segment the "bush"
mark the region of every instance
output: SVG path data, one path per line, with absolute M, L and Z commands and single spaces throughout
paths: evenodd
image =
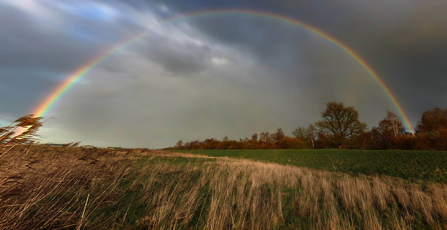
M 285 137 L 280 141 L 280 145 L 281 149 L 305 149 L 306 147 L 306 143 L 296 138 L 286 137 Z

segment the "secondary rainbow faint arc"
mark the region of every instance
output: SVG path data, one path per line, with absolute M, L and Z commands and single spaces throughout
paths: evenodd
M 319 29 L 296 19 L 267 12 L 250 10 L 232 9 L 228 9 L 226 10 L 210 10 L 193 12 L 168 18 L 163 21 L 164 23 L 173 22 L 184 19 L 198 17 L 211 16 L 229 14 L 237 14 L 263 17 L 277 20 L 289 23 L 301 27 L 305 28 L 322 37 L 341 48 L 363 67 L 380 85 L 389 97 L 402 117 L 408 129 L 414 134 L 414 129 L 403 109 L 389 89 L 378 75 L 363 59 L 350 48 L 333 37 Z M 65 93 L 79 80 L 90 72 L 94 68 L 104 61 L 108 57 L 117 51 L 122 49 L 132 43 L 145 36 L 146 36 L 146 31 L 126 40 L 103 53 L 81 67 L 71 75 L 62 83 L 34 110 L 33 114 L 39 117 L 44 116 Z

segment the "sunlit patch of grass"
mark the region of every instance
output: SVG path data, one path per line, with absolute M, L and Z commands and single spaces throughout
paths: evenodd
M 176 150 L 177 152 L 202 155 L 213 157 L 230 157 L 240 159 L 247 159 L 264 162 L 278 163 L 284 165 L 289 165 L 335 172 L 340 172 L 356 176 L 362 175 L 379 176 L 387 176 L 398 177 L 410 182 L 424 182 L 447 183 L 447 151 L 441 151 L 396 150 L 348 150 L 344 149 L 298 150 L 278 150 Z

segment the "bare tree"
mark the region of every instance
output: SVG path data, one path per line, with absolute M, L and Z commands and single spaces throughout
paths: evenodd
M 303 141 L 307 141 L 308 137 L 307 129 L 303 127 L 299 127 L 295 129 L 292 133 L 295 137 Z
M 183 142 L 184 141 L 180 140 L 176 143 L 176 147 L 179 148 L 181 148 L 183 146 Z
M 311 142 L 313 150 L 315 147 L 315 142 L 316 136 L 317 136 L 315 127 L 311 124 L 310 124 L 306 131 L 307 131 L 307 137 Z
M 260 140 L 261 144 L 266 145 L 270 142 L 270 136 L 269 132 L 262 132 L 260 135 Z
M 439 108 L 435 108 L 435 109 L 424 112 L 421 118 L 418 122 L 417 129 L 418 136 L 424 136 L 430 143 L 430 148 L 435 149 L 443 150 L 447 150 L 447 109 L 445 110 Z
M 284 137 L 285 136 L 283 131 L 282 128 L 278 128 L 276 133 L 272 134 L 273 135 L 273 139 L 275 143 L 278 147 L 280 150 L 280 142 Z
M 405 133 L 405 129 L 403 125 L 402 119 L 397 115 L 391 111 L 387 111 L 387 116 L 383 120 L 379 122 L 379 127 L 373 127 L 370 133 L 370 135 L 375 144 L 375 147 L 382 149 L 399 148 L 400 143 L 399 142 L 401 135 Z
M 419 132 L 427 134 L 431 136 L 434 136 L 439 135 L 442 133 L 447 133 L 447 110 L 443 110 L 439 108 L 436 108 L 432 110 L 429 110 L 423 113 L 421 120 L 418 121 L 417 130 Z
M 258 138 L 258 134 L 256 133 L 252 135 L 252 142 L 257 142 Z
M 308 128 L 300 127 L 296 128 L 292 133 L 296 138 L 302 141 L 310 142 L 312 146 L 312 148 L 315 148 L 315 141 L 317 134 L 316 136 L 316 131 L 315 127 L 311 124 Z
M 339 146 L 346 142 L 349 138 L 352 142 L 352 140 L 357 137 L 366 129 L 367 125 L 364 123 L 359 121 L 359 116 L 357 111 L 352 107 L 346 107 L 341 103 L 331 102 L 326 104 L 327 106 L 326 110 L 322 112 L 322 116 L 323 120 L 315 123 L 318 128 L 320 132 L 327 136 L 334 145 Z

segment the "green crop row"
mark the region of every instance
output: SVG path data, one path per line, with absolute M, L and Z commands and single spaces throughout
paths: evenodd
M 312 150 L 274 150 L 176 150 L 176 152 L 186 152 L 217 157 L 228 157 L 254 160 L 264 162 L 270 162 L 301 167 L 346 173 L 352 175 L 374 175 L 398 177 L 411 182 L 418 182 L 422 181 L 426 182 L 447 183 L 447 151 L 421 151 L 399 150 L 340 150 L 334 149 Z

